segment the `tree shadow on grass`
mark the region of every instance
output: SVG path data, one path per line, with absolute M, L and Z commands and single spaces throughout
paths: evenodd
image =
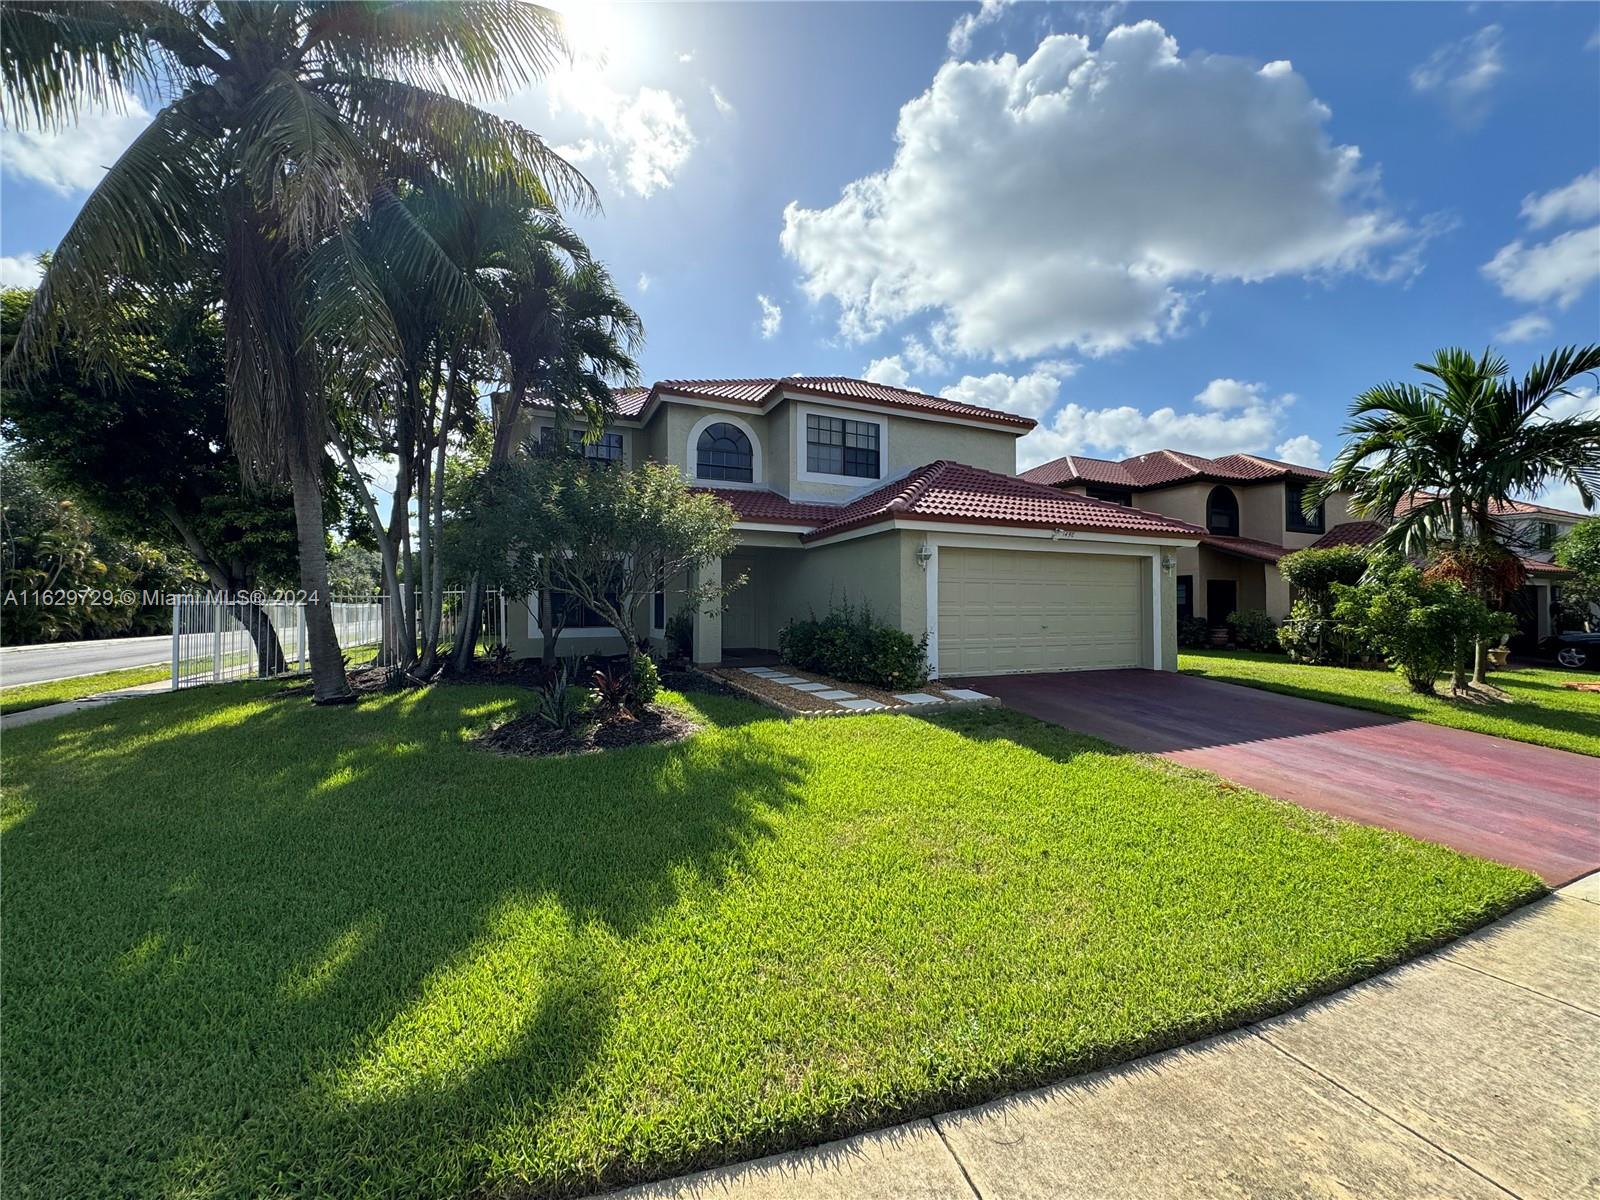
M 787 807 L 803 802 L 808 763 L 759 731 L 762 709 L 718 697 L 693 700 L 708 728 L 683 743 L 555 760 L 518 760 L 477 750 L 469 735 L 511 712 L 502 690 L 462 686 L 379 698 L 348 709 L 314 710 L 299 702 L 176 696 L 169 703 L 67 719 L 53 734 L 7 740 L 7 769 L 28 803 L 5 838 L 5 1067 L 11 1110 L 3 1167 L 21 1189 L 60 1194 L 338 1192 L 358 1177 L 391 1194 L 453 1194 L 481 1187 L 493 1152 L 514 1165 L 526 1139 L 582 1077 L 613 1024 L 623 947 L 679 903 L 704 903 L 741 869 Z

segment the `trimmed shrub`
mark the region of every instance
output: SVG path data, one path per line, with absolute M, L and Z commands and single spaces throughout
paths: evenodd
M 1207 621 L 1201 618 L 1191 617 L 1185 618 L 1179 617 L 1177 624 L 1177 643 L 1180 648 L 1202 648 L 1208 644 L 1209 628 Z
M 1276 651 L 1279 647 L 1278 630 L 1269 615 L 1261 610 L 1246 609 L 1229 613 L 1227 623 L 1231 630 L 1235 644 L 1244 650 L 1261 651 Z
M 779 633 L 779 657 L 791 666 L 846 681 L 893 690 L 921 687 L 929 677 L 925 636 L 916 640 L 900 629 L 878 623 L 867 606 L 856 609 L 846 602 L 832 607 L 825 617 L 787 623 Z
M 641 653 L 634 660 L 632 671 L 633 692 L 637 703 L 642 706 L 652 704 L 660 691 L 659 671 L 656 664 L 650 656 Z
M 1371 561 L 1366 548 L 1354 546 L 1337 546 L 1323 549 L 1308 548 L 1283 557 L 1278 564 L 1280 574 L 1299 594 L 1286 621 L 1279 631 L 1279 643 L 1294 661 L 1315 664 L 1338 662 L 1348 665 L 1354 658 L 1367 656 L 1371 649 L 1342 632 L 1332 617 L 1334 586 L 1358 584 Z
M 1391 666 L 1404 676 L 1413 692 L 1433 695 L 1437 678 L 1451 670 L 1455 647 L 1482 638 L 1489 641 L 1509 633 L 1515 622 L 1509 614 L 1495 612 L 1455 580 L 1430 579 L 1414 566 L 1404 565 L 1381 579 L 1357 585 L 1334 584 L 1334 618 L 1345 632 L 1377 647 Z

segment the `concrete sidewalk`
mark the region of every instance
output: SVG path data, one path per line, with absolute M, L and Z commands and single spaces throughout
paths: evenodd
M 9 730 L 87 709 L 100 707 L 113 702 L 172 690 L 170 681 L 163 680 L 147 684 L 95 694 L 81 699 L 57 703 L 0 715 L 0 731 Z
M 1600 879 L 1597 873 L 1437 953 L 1328 998 L 1244 1030 L 1000 1101 L 828 1145 L 613 1194 L 631 1200 L 836 1200 L 874 1196 L 892 1200 L 1160 1200 L 1165 1197 L 1298 1197 L 1558 1200 L 1600 1194 Z

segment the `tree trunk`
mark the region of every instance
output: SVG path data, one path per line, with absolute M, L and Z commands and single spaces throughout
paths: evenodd
M 1473 683 L 1480 685 L 1487 684 L 1488 648 L 1487 642 L 1480 636 L 1474 642 Z M 1485 557 L 1491 544 L 1490 508 L 1485 504 L 1480 506 L 1477 516 L 1479 523 L 1478 529 L 1479 555 Z M 1487 558 L 1481 556 L 1476 566 L 1476 590 L 1480 599 L 1488 606 L 1492 601 L 1490 580 L 1486 570 Z
M 242 602 L 230 605 L 232 613 L 248 631 L 256 648 L 257 658 L 257 674 L 259 678 L 270 678 L 285 673 L 287 666 L 280 640 L 267 612 L 260 605 L 250 602 Z
M 202 543 L 191 524 L 170 504 L 161 510 L 179 535 L 186 548 L 205 573 L 213 588 L 227 597 L 250 589 L 254 579 L 237 561 L 224 568 Z M 248 602 L 229 603 L 231 611 L 249 633 L 257 653 L 259 677 L 267 678 L 286 671 L 286 662 L 280 641 L 267 613 L 258 605 Z
M 458 672 L 464 672 L 470 668 L 475 654 L 475 647 L 480 619 L 481 579 L 475 571 L 465 585 L 456 641 L 452 654 L 451 668 Z
M 314 475 L 298 453 L 291 453 L 289 467 L 297 532 L 301 586 L 306 595 L 304 605 L 306 632 L 311 664 L 314 703 L 321 705 L 349 703 L 356 698 L 348 682 L 334 624 L 330 597 L 321 489 Z

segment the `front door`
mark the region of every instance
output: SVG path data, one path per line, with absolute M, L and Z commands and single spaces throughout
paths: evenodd
M 729 558 L 723 560 L 723 579 L 725 584 L 744 575 L 746 582 L 728 593 L 723 619 L 722 639 L 724 652 L 729 650 L 759 648 L 756 633 L 755 595 L 756 585 L 754 562 L 750 558 Z
M 1227 617 L 1237 610 L 1237 584 L 1235 580 L 1213 579 L 1206 582 L 1207 624 L 1213 628 L 1225 626 Z

